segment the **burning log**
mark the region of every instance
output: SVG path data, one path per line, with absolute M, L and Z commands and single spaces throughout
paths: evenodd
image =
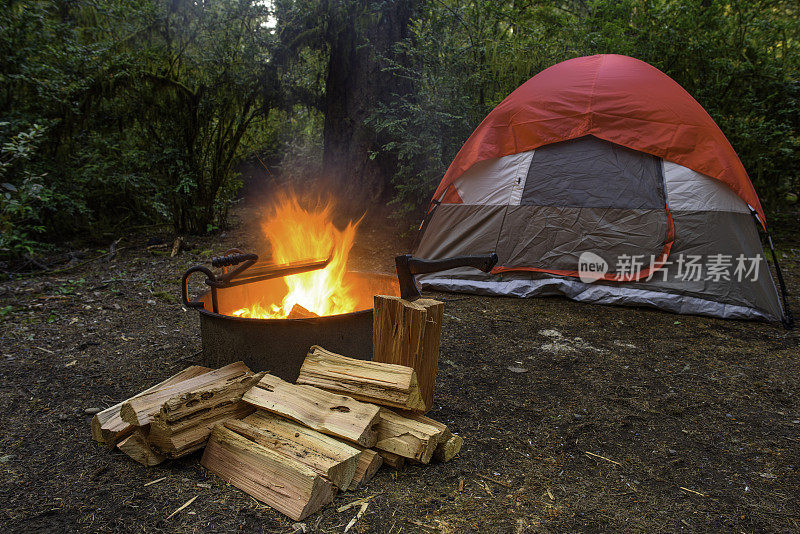
M 117 448 L 131 458 L 141 464 L 147 466 L 153 466 L 163 462 L 166 458 L 151 447 L 141 429 L 138 429 L 117 444 Z
M 361 452 L 352 481 L 347 489 L 353 491 L 367 483 L 377 472 L 383 463 L 383 459 L 377 451 L 370 449 L 361 449 Z
M 175 397 L 227 381 L 232 382 L 252 374 L 245 364 L 241 362 L 237 362 L 216 370 L 210 371 L 195 377 L 175 383 L 165 387 L 143 393 L 124 402 L 121 407 L 120 414 L 123 421 L 135 426 L 143 426 L 150 423 L 153 417 L 161 408 L 165 402 Z
M 379 418 L 377 406 L 360 402 L 348 397 L 327 392 L 311 386 L 290 384 L 273 375 L 265 375 L 257 385 L 244 394 L 243 401 L 298 422 L 320 432 L 354 442 L 369 448 L 376 443 L 377 436 L 373 426 L 377 423 Z
M 249 373 L 235 379 L 222 378 L 201 388 L 195 389 L 166 401 L 152 419 L 148 441 L 156 450 L 170 458 L 177 458 L 188 454 L 202 447 L 208 438 L 213 427 L 219 422 L 245 417 L 254 411 L 253 407 L 241 401 L 242 395 L 263 377 L 264 373 L 253 375 Z
M 430 299 L 418 299 L 412 302 L 399 297 L 378 295 L 374 297 L 373 356 L 373 361 L 403 365 L 413 368 L 416 372 L 423 400 L 427 411 L 432 407 L 438 362 L 441 328 L 444 306 L 442 302 Z
M 299 304 L 294 304 L 289 313 L 286 319 L 292 319 L 315 318 L 320 316 Z
M 202 465 L 222 478 L 243 491 L 283 513 L 296 521 L 302 520 L 333 500 L 336 492 L 335 486 L 316 471 L 299 460 L 272 450 L 223 425 L 217 425 L 212 433 L 201 460 Z
M 95 415 L 91 422 L 92 438 L 99 442 L 106 443 L 109 447 L 113 447 L 120 441 L 133 432 L 136 427 L 122 420 L 120 413 L 122 405 L 133 399 L 127 399 Z M 176 384 L 212 371 L 210 368 L 199 366 L 191 366 L 133 397 L 139 397 L 172 386 Z
M 425 411 L 426 406 L 422 398 L 415 370 L 399 365 L 360 360 L 345 357 L 315 345 L 311 347 L 300 371 L 297 383 L 314 386 L 329 391 L 344 394 L 358 400 L 408 410 Z
M 429 463 L 444 431 L 439 423 L 433 424 L 405 417 L 385 408 L 380 409 L 380 419 L 376 427 L 378 438 L 375 446 L 378 450 L 390 452 L 406 458 L 413 459 L 425 464 Z

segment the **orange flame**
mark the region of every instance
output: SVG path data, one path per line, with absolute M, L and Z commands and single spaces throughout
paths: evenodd
M 351 287 L 343 281 L 347 270 L 347 260 L 354 241 L 356 229 L 360 221 L 350 222 L 344 230 L 338 230 L 331 221 L 333 208 L 330 202 L 320 209 L 308 210 L 301 207 L 296 197 L 284 195 L 278 199 L 271 216 L 261 225 L 272 247 L 272 258 L 275 263 L 285 263 L 309 259 L 325 259 L 331 254 L 331 261 L 324 269 L 288 276 L 283 279 L 287 287 L 287 293 L 280 304 L 259 302 L 249 307 L 236 310 L 232 315 L 240 317 L 265 319 L 272 318 L 288 318 L 296 304 L 315 315 L 333 315 L 355 311 L 358 301 Z

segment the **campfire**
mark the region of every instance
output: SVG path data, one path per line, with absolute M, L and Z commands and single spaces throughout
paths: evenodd
M 463 440 L 445 425 L 424 415 L 433 407 L 444 304 L 421 296 L 413 275 L 469 266 L 488 272 L 497 263 L 497 254 L 430 261 L 406 255 L 395 256 L 397 282 L 377 273 L 348 273 L 347 262 L 359 221 L 349 223 L 342 231 L 334 227 L 330 203 L 317 210 L 304 209 L 295 197 L 281 197 L 262 226 L 272 246 L 272 258 L 259 263 L 258 255 L 234 249 L 210 261 L 217 274 L 203 264 L 190 267 L 183 276 L 180 295 L 185 306 L 200 310 L 204 363 L 218 368 L 194 365 L 142 392 L 96 414 L 92 421 L 92 438 L 116 448 L 143 465 L 151 466 L 205 449 L 200 463 L 223 480 L 299 522 L 332 501 L 337 491 L 351 491 L 365 484 L 384 463 L 399 470 L 407 460 L 420 464 L 451 460 L 460 452 Z M 210 291 L 196 300 L 189 300 L 189 276 L 203 273 Z M 347 531 L 367 508 L 365 501 Z M 193 502 L 193 498 L 175 511 L 172 516 Z
M 289 319 L 342 314 L 356 311 L 364 298 L 359 298 L 355 285 L 346 278 L 348 257 L 353 244 L 359 221 L 351 222 L 342 230 L 337 229 L 332 220 L 333 204 L 329 202 L 315 209 L 304 209 L 295 195 L 283 195 L 275 204 L 262 228 L 272 248 L 272 261 L 279 264 L 287 264 L 311 258 L 324 259 L 330 257 L 330 261 L 326 267 L 305 273 L 288 276 L 281 279 L 286 288 L 286 293 L 280 301 L 265 295 L 258 296 L 257 300 L 232 312 L 235 317 L 263 319 Z

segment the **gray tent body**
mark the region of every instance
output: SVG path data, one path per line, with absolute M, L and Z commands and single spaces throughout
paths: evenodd
M 457 269 L 417 277 L 423 287 L 440 290 L 523 297 L 558 294 L 582 302 L 649 306 L 675 312 L 729 318 L 780 320 L 784 313 L 763 253 L 751 208 L 725 184 L 683 166 L 591 136 L 587 136 L 474 164 L 454 184 L 463 204 L 439 204 L 425 227 L 415 256 L 432 259 L 459 255 L 497 253 L 506 271 L 488 275 L 471 269 Z M 583 258 L 600 258 L 621 280 L 587 279 L 578 267 Z

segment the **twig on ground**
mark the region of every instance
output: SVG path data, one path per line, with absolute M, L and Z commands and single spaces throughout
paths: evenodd
M 508 483 L 503 481 L 491 478 L 481 474 L 477 474 L 475 475 L 485 480 L 498 484 L 507 488 L 511 488 L 511 484 Z
M 168 516 L 166 518 L 167 520 L 171 518 L 184 509 L 194 502 L 198 497 L 200 495 L 196 495 L 174 511 Z
M 679 489 L 680 489 L 687 492 L 701 496 L 706 497 L 707 495 L 703 493 L 684 487 L 680 486 Z
M 408 522 L 423 528 L 433 530 L 439 530 L 439 527 L 435 525 L 431 525 L 423 523 L 419 521 L 413 520 L 407 520 Z
M 45 269 L 40 271 L 37 271 L 16 275 L 20 278 L 24 278 L 41 275 L 48 275 L 64 273 L 78 268 L 103 258 L 110 255 L 112 252 L 107 252 L 95 257 L 60 269 L 50 270 Z M 117 247 L 115 253 L 125 249 L 132 248 L 130 247 Z
M 603 456 L 593 453 L 586 451 L 585 450 L 585 454 L 589 455 L 589 456 L 601 459 L 619 466 L 623 466 L 622 465 L 621 463 Z
M 179 254 L 181 250 L 183 247 L 183 242 L 184 242 L 183 238 L 179 236 L 173 241 L 170 257 L 174 257 L 178 254 Z
M 346 534 L 355 524 L 361 517 L 365 512 L 370 503 L 364 502 L 361 506 L 359 511 L 347 525 L 344 530 Z
M 336 511 L 340 513 L 349 509 L 355 506 L 360 505 L 369 501 L 378 495 L 378 494 L 363 498 L 358 499 L 340 507 Z
M 151 486 L 149 485 L 155 484 L 166 479 L 167 477 L 165 476 L 148 482 L 144 484 L 144 487 Z

